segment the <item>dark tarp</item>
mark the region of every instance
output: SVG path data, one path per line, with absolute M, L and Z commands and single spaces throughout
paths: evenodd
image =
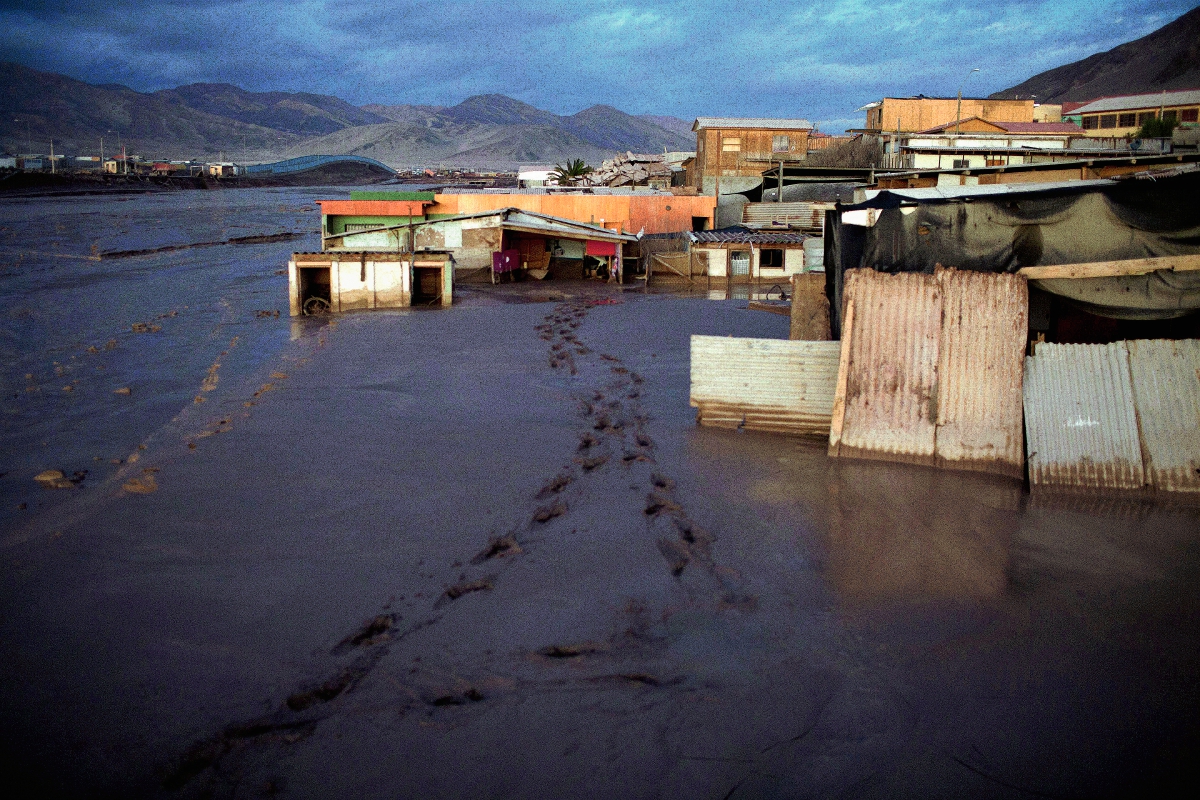
M 826 227 L 826 270 L 838 273 L 830 279 L 836 308 L 840 308 L 841 273 L 850 268 L 868 267 L 887 272 L 933 272 L 936 264 L 970 270 L 1016 272 L 1020 267 L 1130 259 L 1200 253 L 1200 170 L 1152 180 L 1130 179 L 1114 181 L 1062 183 L 1025 191 L 986 194 L 987 187 L 955 197 L 924 197 L 930 190 L 885 190 L 869 201 L 830 212 Z M 1042 288 L 1084 303 L 1093 313 L 1132 318 L 1172 317 L 1200 307 L 1200 273 L 1161 273 L 1127 278 L 1037 282 Z M 871 227 L 844 224 L 840 212 L 875 209 L 878 221 Z

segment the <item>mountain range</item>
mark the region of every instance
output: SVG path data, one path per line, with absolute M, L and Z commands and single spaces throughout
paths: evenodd
M 167 159 L 203 158 L 255 162 L 313 154 L 329 153 L 366 155 L 394 167 L 447 166 L 483 169 L 511 169 L 525 163 L 556 163 L 577 157 L 596 164 L 620 151 L 657 152 L 694 149 L 695 140 L 687 121 L 663 116 L 633 116 L 607 105 L 597 105 L 563 117 L 500 94 L 472 96 L 455 106 L 381 105 L 355 106 L 336 97 L 309 93 L 252 92 L 227 84 L 194 84 L 144 94 L 120 85 L 92 85 L 58 74 L 42 72 L 11 62 L 0 65 L 0 146 L 11 152 L 47 152 L 51 136 L 59 153 L 98 154 L 103 137 L 106 156 L 117 152 L 122 144 L 130 154 Z
M 1081 102 L 1107 96 L 1144 93 L 1167 90 L 1200 88 L 1200 6 L 1148 35 L 1075 62 L 1040 73 L 1018 85 L 991 95 L 992 99 L 1035 98 L 1041 103 Z

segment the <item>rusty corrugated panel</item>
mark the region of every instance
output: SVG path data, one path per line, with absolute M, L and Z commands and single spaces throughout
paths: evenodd
M 929 464 L 935 463 L 935 425 L 937 417 L 937 373 L 942 315 L 942 291 L 933 276 L 916 273 L 887 274 L 868 269 L 856 269 L 845 272 L 846 328 L 843 332 L 844 394 L 836 423 L 831 427 L 830 455 Z
M 935 448 L 938 466 L 999 473 L 1020 479 L 1024 473 L 1022 386 L 1028 319 L 1028 291 L 1025 279 L 1017 275 L 940 269 L 936 277 L 942 289 L 943 305 L 942 335 L 939 350 L 937 420 Z
M 1162 491 L 1200 492 L 1200 361 L 1200 340 L 1139 340 L 1127 342 L 1135 406 L 1141 437 L 1142 455 L 1148 483 Z
M 698 421 L 705 425 L 819 436 L 828 436 L 838 366 L 839 342 L 798 341 L 692 335 L 691 340 L 691 405 L 698 408 Z
M 773 203 L 769 201 L 759 203 L 747 203 L 743 209 L 743 223 L 749 227 L 789 226 L 822 229 L 825 209 L 834 207 L 832 203 L 795 202 Z
M 1105 345 L 1038 344 L 1035 355 L 1026 359 L 1024 402 L 1030 484 L 1084 488 L 1139 489 L 1145 484 L 1143 464 L 1130 375 L 1128 352 L 1124 341 Z

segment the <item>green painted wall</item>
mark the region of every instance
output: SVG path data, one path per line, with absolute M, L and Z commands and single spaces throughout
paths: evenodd
M 447 218 L 454 215 L 446 214 L 431 214 L 425 217 L 389 216 L 326 215 L 323 219 L 323 225 L 327 235 L 339 235 L 345 233 L 347 224 L 367 224 L 380 226 L 407 225 L 411 223 L 417 224 L 428 221 Z
M 435 193 L 431 191 L 399 191 L 383 192 L 361 191 L 352 191 L 350 200 L 355 201 L 367 201 L 371 200 L 384 201 L 434 201 Z

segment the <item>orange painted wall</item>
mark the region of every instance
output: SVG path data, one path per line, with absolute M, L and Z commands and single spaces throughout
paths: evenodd
M 534 195 L 512 194 L 437 194 L 434 205 L 426 210 L 431 215 L 451 215 L 476 213 L 510 207 L 597 225 L 603 224 L 607 228 L 636 234 L 642 228 L 647 234 L 691 231 L 693 216 L 708 219 L 708 227 L 712 227 L 716 198 L 708 196 L 541 194 Z

